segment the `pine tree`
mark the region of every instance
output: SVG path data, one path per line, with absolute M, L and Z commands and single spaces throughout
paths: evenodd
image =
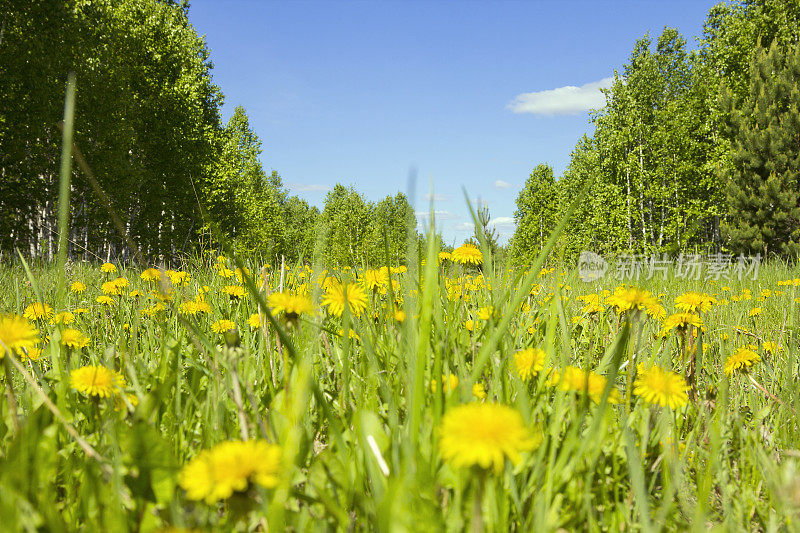
M 800 45 L 785 50 L 774 41 L 768 51 L 762 48 L 758 49 L 751 63 L 749 90 L 743 99 L 738 99 L 729 88 L 723 94 L 723 104 L 727 112 L 726 131 L 731 140 L 733 172 L 727 185 L 727 194 L 730 210 L 729 220 L 723 228 L 734 251 L 739 252 L 786 255 L 796 257 L 800 251 L 800 88 Z

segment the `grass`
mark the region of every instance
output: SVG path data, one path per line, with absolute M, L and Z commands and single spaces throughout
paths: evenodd
M 0 512 L 8 530 L 158 530 L 169 526 L 215 530 L 318 529 L 401 530 L 621 530 L 794 530 L 800 508 L 799 451 L 795 286 L 779 284 L 795 275 L 782 263 L 762 265 L 758 279 L 705 282 L 666 276 L 638 282 L 654 293 L 671 315 L 675 297 L 692 290 L 715 295 L 721 302 L 702 314 L 705 329 L 695 343 L 702 348 L 693 400 L 678 409 L 648 405 L 632 392 L 637 364 L 657 365 L 685 375 L 688 357 L 680 357 L 680 334 L 659 335 L 661 321 L 641 313 L 618 314 L 611 308 L 582 317 L 580 295 L 612 292 L 621 282 L 610 277 L 583 284 L 572 271 L 489 272 L 436 260 L 438 250 L 430 248 L 424 265 L 390 273 L 395 284 L 367 292 L 367 310 L 359 316 L 331 316 L 320 306 L 322 271 L 247 262 L 253 281 L 242 300 L 231 300 L 223 290 L 226 285 L 247 285 L 245 278 L 221 278 L 215 257 L 207 253 L 182 266 L 190 279 L 185 287 L 143 281 L 140 268 L 119 265 L 119 273 L 103 274 L 98 265 L 69 264 L 67 276 L 53 266 L 0 265 L 0 313 L 20 315 L 39 298 L 58 312 L 86 308 L 69 327 L 37 320 L 43 341 L 43 355 L 35 361 L 8 354 L 4 359 L 6 395 L 0 406 Z M 456 405 L 476 401 L 501 403 L 515 408 L 541 443 L 517 464 L 507 463 L 500 476 L 474 468 L 455 468 L 441 458 L 438 429 L 445 414 Z M 246 490 L 215 504 L 189 500 L 179 484 L 181 468 L 199 453 L 225 440 L 262 439 L 282 447 L 281 482 L 266 488 L 251 482 Z M 70 370 L 90 363 L 121 371 L 130 400 L 90 398 L 69 386 Z M 609 378 L 598 399 L 548 385 L 552 371 L 571 364 Z M 268 311 L 267 294 L 282 287 L 286 290 L 308 292 L 316 310 L 292 325 Z M 514 371 L 514 352 L 534 346 L 546 351 L 545 369 L 527 382 Z M 724 358 L 749 343 L 762 358 L 749 372 L 724 375 Z M 111 306 L 96 303 L 102 283 L 121 275 L 131 283 Z M 92 340 L 85 349 L 67 349 L 58 342 L 66 327 L 78 329 Z M 211 312 L 194 316 L 180 313 L 180 303 L 195 299 L 202 292 Z M 211 330 L 211 324 L 224 317 L 236 323 L 238 340 Z M 457 388 L 432 391 L 431 380 L 444 374 L 458 376 Z M 331 269 L 327 276 L 360 279 L 364 273 Z M 481 382 L 487 393 L 485 400 L 474 398 L 472 384 Z M 68 291 L 74 280 L 88 285 L 82 294 Z M 260 313 L 259 326 L 250 328 L 246 319 Z M 405 310 L 405 321 L 395 320 L 396 308 Z M 623 397 L 620 403 L 610 403 L 614 389 Z M 781 346 L 766 353 L 763 342 Z

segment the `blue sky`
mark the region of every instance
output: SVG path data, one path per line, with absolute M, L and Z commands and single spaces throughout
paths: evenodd
M 437 223 L 447 242 L 459 244 L 473 232 L 462 189 L 487 203 L 503 242 L 512 234 L 515 199 L 530 172 L 538 163 L 549 163 L 559 175 L 568 164 L 570 152 L 581 135 L 591 131 L 587 108 L 597 106 L 598 86 L 625 63 L 636 40 L 648 32 L 657 37 L 665 26 L 677 27 L 694 47 L 712 0 L 510 2 L 449 1 L 359 2 L 265 2 L 253 0 L 193 0 L 188 16 L 207 41 L 214 64 L 214 80 L 226 96 L 223 117 L 226 121 L 236 105 L 244 105 L 263 146 L 262 160 L 266 170 L 277 170 L 291 192 L 322 208 L 326 191 L 338 182 L 353 186 L 372 202 L 400 191 L 407 193 L 410 169 L 417 170 L 416 194 L 411 199 L 421 217 L 429 210 L 432 183 Z

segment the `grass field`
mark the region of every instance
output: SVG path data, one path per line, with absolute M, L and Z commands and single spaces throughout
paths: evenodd
M 425 258 L 400 267 L 363 271 L 243 263 L 211 253 L 193 259 L 178 271 L 120 265 L 68 264 L 66 273 L 51 266 L 0 265 L 0 332 L 4 396 L 0 404 L 0 511 L 4 530 L 152 531 L 169 529 L 226 530 L 538 531 L 543 530 L 796 530 L 800 519 L 800 432 L 795 417 L 799 401 L 796 274 L 780 263 L 762 265 L 757 279 L 706 281 L 657 276 L 626 288 L 610 276 L 585 284 L 574 271 L 542 269 L 541 258 L 527 270 L 492 272 L 477 249 L 459 248 L 450 256 L 430 247 Z

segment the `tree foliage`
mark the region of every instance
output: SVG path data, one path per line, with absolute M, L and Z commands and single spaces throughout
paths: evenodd
M 761 48 L 751 61 L 749 90 L 743 98 L 737 98 L 733 89 L 726 89 L 723 100 L 727 113 L 727 132 L 732 140 L 732 175 L 726 188 L 731 215 L 725 228 L 733 249 L 738 252 L 776 253 L 796 257 L 800 249 L 800 44 L 785 52 L 774 40 L 768 51 Z

